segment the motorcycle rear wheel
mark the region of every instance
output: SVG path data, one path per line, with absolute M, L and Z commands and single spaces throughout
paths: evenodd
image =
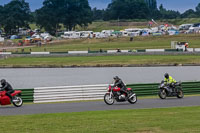
M 182 90 L 180 88 L 177 93 L 177 98 L 181 98 L 180 99 L 184 97 L 184 94 Z
M 13 105 L 16 107 L 21 107 L 23 105 L 23 101 L 19 96 L 18 98 L 17 96 L 13 98 Z
M 108 105 L 113 105 L 115 101 L 113 96 L 110 97 L 110 94 L 105 94 L 104 97 L 104 102 Z
M 160 90 L 159 94 L 158 94 L 161 100 L 162 99 L 166 99 L 167 95 L 166 91 L 164 90 Z

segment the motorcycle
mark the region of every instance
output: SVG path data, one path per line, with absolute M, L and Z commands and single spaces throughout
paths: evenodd
M 13 91 L 15 92 L 10 95 L 13 97 L 12 102 L 15 107 L 21 107 L 23 105 L 23 101 L 19 96 L 21 95 L 21 91 Z M 6 95 L 6 91 L 0 91 L 0 105 L 5 106 L 6 105 L 10 105 L 11 103 L 10 98 Z
M 109 105 L 111 105 L 115 103 L 115 101 L 120 102 L 124 102 L 128 101 L 129 103 L 134 104 L 137 102 L 137 97 L 135 93 L 133 92 L 131 88 L 127 88 L 127 92 L 128 96 L 125 94 L 121 94 L 120 89 L 119 87 L 112 87 L 110 84 L 108 88 L 107 87 L 108 92 L 104 95 L 104 102 Z
M 161 99 L 166 99 L 166 97 L 172 97 L 176 96 L 178 98 L 183 98 L 184 96 L 184 94 L 182 90 L 181 82 L 178 82 L 173 85 L 173 87 L 170 87 L 170 85 L 166 85 L 164 81 L 162 81 L 158 88 L 159 88 L 159 92 L 158 94 Z M 169 90 L 171 89 L 172 91 Z

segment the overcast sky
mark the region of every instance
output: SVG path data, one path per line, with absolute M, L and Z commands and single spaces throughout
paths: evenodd
M 195 8 L 198 4 L 199 2 L 200 4 L 200 0 L 157 0 L 158 4 L 158 6 L 161 4 L 163 4 L 165 8 L 172 10 L 174 10 L 182 12 L 186 11 L 188 9 L 195 9 Z M 96 7 L 100 9 L 108 7 L 106 6 L 112 1 L 110 0 L 89 0 L 89 2 L 91 6 L 92 7 Z M 32 11 L 41 7 L 44 0 L 24 0 L 30 3 L 30 6 Z M 0 0 L 0 4 L 3 5 L 11 1 L 12 0 Z

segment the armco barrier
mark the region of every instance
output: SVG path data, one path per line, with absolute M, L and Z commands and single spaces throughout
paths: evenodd
M 68 54 L 88 54 L 88 51 L 68 51 Z
M 146 49 L 146 52 L 165 52 L 165 49 Z
M 50 54 L 50 52 L 31 52 L 32 55 L 46 55 Z
M 9 52 L 0 52 L 0 55 L 11 55 L 13 53 Z
M 109 85 L 86 85 L 82 86 L 71 86 L 53 87 L 49 87 L 35 88 L 34 91 L 34 103 L 38 103 L 53 102 L 69 101 L 73 101 L 90 100 L 94 100 L 103 99 L 103 97 L 106 92 L 106 87 Z
M 105 50 L 101 51 L 103 50 L 95 51 L 75 51 L 59 52 L 0 52 L 0 55 L 13 55 L 11 54 L 16 55 L 43 55 L 64 54 L 88 54 L 88 53 L 92 54 L 103 53 L 101 54 L 110 53 L 147 53 L 145 52 L 149 53 L 153 53 L 158 52 L 158 53 L 171 52 L 171 53 L 184 52 L 183 49 L 141 49 L 137 50 L 121 50 L 121 52 L 119 52 L 116 50 L 107 50 L 107 51 Z M 189 48 L 188 47 L 187 52 L 191 53 L 196 52 L 194 53 L 198 53 L 200 52 L 200 48 Z
M 21 95 L 21 99 L 22 98 L 24 102 L 33 102 L 33 97 L 34 89 L 15 89 L 17 90 L 21 90 L 22 91 Z
M 106 84 L 103 85 L 93 85 L 75 86 L 71 86 L 53 87 L 49 87 L 35 88 L 34 91 L 34 103 L 56 102 L 67 101 L 73 101 L 92 100 L 96 100 L 103 99 L 103 97 L 107 90 L 105 89 L 109 86 Z M 140 96 L 153 96 L 157 95 L 159 90 L 158 88 L 159 84 L 157 83 L 153 83 L 151 84 L 137 84 L 127 85 L 128 88 L 132 88 L 137 95 Z M 200 94 L 200 82 L 185 82 L 183 83 L 182 83 L 184 94 Z
M 129 87 L 133 89 L 135 93 L 139 96 L 150 96 L 157 95 L 158 93 L 158 88 L 159 84 L 157 83 L 154 83 L 150 84 L 137 84 L 127 85 L 127 87 Z M 184 93 L 185 94 L 200 94 L 200 82 L 183 82 L 182 85 Z

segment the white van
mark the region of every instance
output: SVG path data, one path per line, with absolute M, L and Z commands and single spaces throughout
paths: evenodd
M 65 34 L 60 36 L 63 38 L 68 39 L 75 39 L 80 38 L 80 32 L 70 31 L 66 32 L 63 33 Z

